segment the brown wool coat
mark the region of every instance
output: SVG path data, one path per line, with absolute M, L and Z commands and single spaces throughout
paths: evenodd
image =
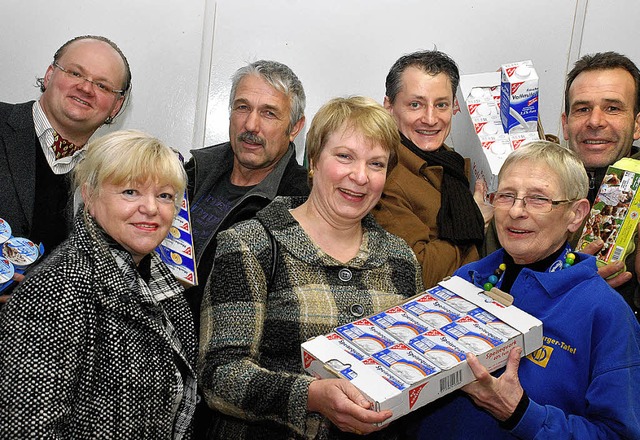
M 378 223 L 388 231 L 404 239 L 414 251 L 421 266 L 425 288 L 432 287 L 444 278 L 451 275 L 460 266 L 480 259 L 476 246 L 457 246 L 448 241 L 439 239 L 436 219 L 441 205 L 441 194 L 440 190 L 443 176 L 443 168 L 439 166 L 430 166 L 404 146 L 400 146 L 398 153 L 398 164 L 387 178 L 384 191 L 380 201 L 372 212 Z M 469 161 L 465 158 L 465 173 L 469 176 Z

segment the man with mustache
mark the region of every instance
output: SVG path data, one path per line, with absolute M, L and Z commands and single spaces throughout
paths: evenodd
M 191 215 L 195 254 L 200 286 L 188 290 L 186 295 L 194 313 L 195 321 L 199 322 L 200 304 L 205 282 L 212 267 L 216 247 L 215 238 L 217 233 L 240 221 L 248 219 L 278 196 L 308 195 L 307 170 L 297 163 L 293 141 L 304 125 L 305 94 L 301 82 L 289 67 L 279 62 L 260 60 L 239 69 L 233 76 L 229 104 L 230 111 L 229 142 L 191 151 L 193 157 L 186 165 L 189 181 L 189 195 L 191 202 Z
M 233 75 L 230 96 L 229 142 L 191 151 L 192 157 L 185 167 L 188 175 L 188 189 L 191 206 L 192 230 L 199 285 L 186 291 L 185 296 L 192 309 L 197 331 L 199 327 L 201 303 L 206 281 L 212 268 L 215 254 L 217 233 L 240 221 L 250 219 L 277 196 L 309 195 L 306 169 L 297 163 L 294 139 L 302 129 L 305 121 L 304 112 L 306 98 L 301 82 L 288 66 L 275 61 L 259 60 L 241 68 Z M 210 412 L 203 398 L 196 408 L 194 438 L 205 438 Z
M 42 92 L 39 100 L 18 104 L 0 103 L 0 206 L 0 217 L 10 224 L 14 236 L 27 238 L 36 243 L 42 243 L 47 254 L 65 239 L 70 231 L 73 215 L 70 172 L 84 156 L 86 142 L 101 125 L 110 124 L 122 109 L 131 83 L 131 74 L 128 62 L 121 50 L 106 37 L 86 35 L 69 40 L 57 50 L 43 78 L 36 80 Z M 9 297 L 6 289 L 0 297 L 0 302 L 5 302 Z M 15 275 L 14 279 L 21 280 L 22 276 Z
M 570 148 L 574 150 L 583 162 L 590 180 L 588 200 L 593 203 L 609 165 L 624 157 L 640 158 L 637 148 L 633 146 L 634 140 L 640 139 L 640 70 L 628 57 L 615 52 L 604 52 L 584 56 L 575 63 L 574 68 L 568 73 L 565 90 L 565 107 L 562 117 L 563 134 Z M 639 268 L 635 266 L 640 262 L 633 251 L 625 262 L 628 272 L 624 272 L 609 280 L 610 284 L 617 289 L 629 304 L 639 320 L 640 297 L 638 280 Z M 602 276 L 606 277 L 622 270 L 625 265 L 620 261 L 602 268 L 599 272 Z M 596 254 L 604 244 L 601 240 L 595 246 L 591 245 L 584 251 Z

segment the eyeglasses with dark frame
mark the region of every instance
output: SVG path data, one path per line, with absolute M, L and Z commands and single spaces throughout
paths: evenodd
M 114 94 L 123 96 L 125 91 L 123 90 L 114 89 L 110 86 L 101 82 L 90 79 L 84 75 L 77 71 L 65 68 L 56 62 L 54 61 L 52 65 L 70 77 L 77 80 L 87 81 L 93 85 L 101 92 L 108 94 Z
M 523 203 L 523 208 L 530 212 L 543 213 L 547 213 L 552 211 L 553 207 L 563 204 L 570 203 L 576 201 L 577 199 L 554 200 L 541 196 L 532 196 L 516 197 L 516 195 L 512 193 L 508 193 L 497 192 L 493 196 L 491 203 L 494 208 L 501 209 L 509 209 L 515 204 L 516 200 L 521 200 Z

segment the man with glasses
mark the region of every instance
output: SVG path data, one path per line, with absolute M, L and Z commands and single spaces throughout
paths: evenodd
M 17 104 L 0 103 L 0 217 L 9 223 L 14 236 L 25 237 L 36 243 L 42 243 L 47 254 L 67 237 L 73 215 L 70 172 L 84 155 L 84 147 L 91 136 L 102 124 L 110 124 L 122 108 L 131 83 L 131 72 L 125 56 L 113 42 L 101 36 L 82 36 L 71 39 L 58 49 L 44 76 L 37 81 L 42 93 L 40 100 Z M 7 298 L 0 295 L 0 302 Z

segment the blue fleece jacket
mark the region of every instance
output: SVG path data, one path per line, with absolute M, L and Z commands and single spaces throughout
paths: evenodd
M 543 321 L 543 347 L 520 361 L 519 378 L 524 389 L 530 398 L 530 403 L 523 417 L 511 432 L 504 430 L 490 414 L 474 405 L 466 394 L 460 391 L 437 401 L 418 412 L 425 417 L 419 423 L 417 437 L 421 439 L 573 439 L 640 439 L 640 326 L 626 303 L 597 273 L 594 257 L 578 253 L 578 262 L 566 269 L 554 272 L 535 272 L 526 268 L 519 274 L 510 292 L 514 297 L 514 305 Z M 487 279 L 503 260 L 504 251 L 500 249 L 482 260 L 463 266 L 455 274 L 477 284 Z

